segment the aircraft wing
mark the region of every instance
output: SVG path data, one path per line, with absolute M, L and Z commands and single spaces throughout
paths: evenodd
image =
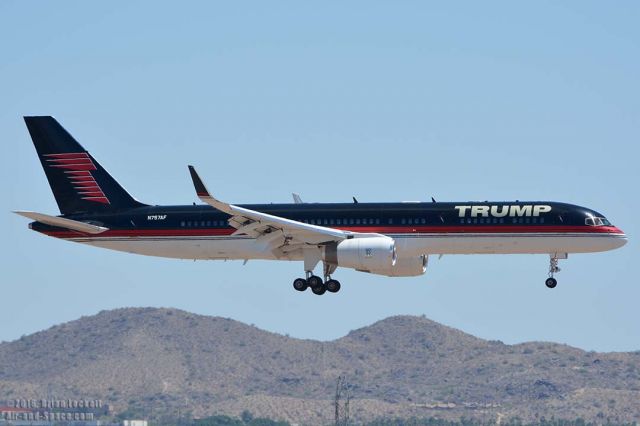
M 77 231 L 92 234 L 98 234 L 108 230 L 108 228 L 74 220 L 44 214 L 35 212 L 25 211 L 15 211 L 14 213 L 45 224 Z
M 193 166 L 188 166 L 198 196 L 201 200 L 215 208 L 232 216 L 229 220 L 229 224 L 236 229 L 234 235 L 245 234 L 264 241 L 268 241 L 272 249 L 281 248 L 285 246 L 299 247 L 305 244 L 314 245 L 351 238 L 358 238 L 380 236 L 380 234 L 366 233 L 357 233 L 309 224 L 248 209 L 223 202 L 212 196 L 195 170 Z

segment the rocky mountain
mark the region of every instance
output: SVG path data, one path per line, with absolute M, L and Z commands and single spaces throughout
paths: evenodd
M 615 421 L 621 422 L 640 421 L 640 353 L 594 353 L 559 344 L 535 342 L 513 345 L 483 340 L 421 317 L 401 316 L 389 318 L 330 342 L 296 339 L 258 329 L 230 319 L 202 316 L 174 309 L 132 308 L 105 311 L 0 345 L 0 398 L 100 398 L 112 405 L 116 413 L 128 409 L 150 418 L 177 412 L 194 417 L 221 414 L 236 416 L 246 409 L 257 415 L 306 424 L 326 424 L 332 420 L 336 378 L 345 374 L 350 384 L 352 419 L 366 420 L 378 417 L 411 417 L 474 418 L 488 420 L 519 417 L 531 421 L 542 418 L 582 418 L 598 422 Z

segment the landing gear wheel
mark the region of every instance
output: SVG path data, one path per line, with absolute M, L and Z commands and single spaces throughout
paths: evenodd
M 551 277 L 550 277 L 546 279 L 545 284 L 548 288 L 555 288 L 557 284 L 557 280 L 555 278 Z
M 321 285 L 311 287 L 312 291 L 315 295 L 322 295 L 327 291 L 327 287 L 323 284 L 319 284 Z
M 309 286 L 306 279 L 302 278 L 298 278 L 294 280 L 293 285 L 294 289 L 298 291 L 305 291 L 308 287 Z
M 319 276 L 311 275 L 307 280 L 308 285 L 313 289 L 313 288 L 323 286 L 323 281 Z
M 327 291 L 331 292 L 332 293 L 336 293 L 340 290 L 341 286 L 340 282 L 336 280 L 330 279 L 325 284 Z

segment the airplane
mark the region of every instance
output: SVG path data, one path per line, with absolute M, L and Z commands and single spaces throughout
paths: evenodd
M 338 267 L 392 277 L 419 276 L 426 273 L 429 255 L 468 254 L 545 254 L 549 256 L 547 288 L 555 288 L 557 284 L 554 274 L 559 272 L 558 261 L 573 253 L 600 252 L 619 248 L 627 242 L 626 234 L 595 210 L 566 203 L 544 201 L 452 202 L 418 202 L 364 203 L 353 198 L 353 203 L 304 203 L 298 194 L 293 194 L 295 203 L 236 205 L 219 200 L 211 194 L 193 166 L 188 167 L 198 198 L 206 205 L 149 205 L 136 200 L 51 116 L 25 116 L 25 122 L 61 213 L 57 216 L 27 211 L 14 212 L 35 221 L 29 224 L 29 228 L 44 235 L 103 248 L 144 255 L 183 259 L 244 260 L 256 259 L 302 261 L 305 276 L 292 281 L 294 289 L 301 292 L 310 288 L 314 294 L 335 293 L 341 289 L 341 283 L 332 277 Z M 322 278 L 313 272 L 322 262 Z

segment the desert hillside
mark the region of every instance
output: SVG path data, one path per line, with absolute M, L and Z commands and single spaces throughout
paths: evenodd
M 100 398 L 112 405 L 116 412 L 128 409 L 150 417 L 178 411 L 194 417 L 221 414 L 238 415 L 246 409 L 257 415 L 310 424 L 321 424 L 332 420 L 332 400 L 338 375 L 347 375 L 351 388 L 351 417 L 362 420 L 385 416 L 401 417 L 430 416 L 458 419 L 462 416 L 488 420 L 518 416 L 525 419 L 581 417 L 592 421 L 640 421 L 640 353 L 594 353 L 554 343 L 529 343 L 513 345 L 483 340 L 421 317 L 400 316 L 388 318 L 329 342 L 296 339 L 272 333 L 230 319 L 202 316 L 172 309 L 132 308 L 105 311 L 0 345 L 0 399 L 47 397 L 70 398 L 85 397 Z

